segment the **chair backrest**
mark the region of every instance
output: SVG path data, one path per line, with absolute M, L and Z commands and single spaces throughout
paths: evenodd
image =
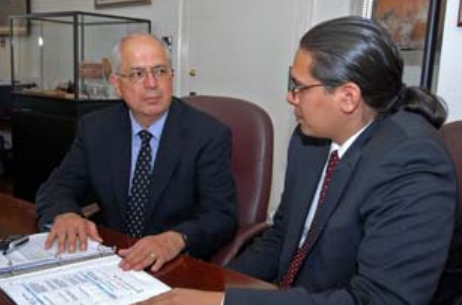
M 433 297 L 431 304 L 436 305 L 450 304 L 457 305 L 462 305 L 462 292 L 460 288 L 462 281 L 462 196 L 462 120 L 444 124 L 440 130 L 445 145 L 456 168 L 457 190 L 457 200 L 459 208 L 457 212 L 457 216 L 449 253 L 438 287 Z
M 455 121 L 443 125 L 440 131 L 444 142 L 447 149 L 455 165 L 457 176 L 458 196 L 457 200 L 461 211 L 462 211 L 462 121 Z
M 187 103 L 211 115 L 229 127 L 232 132 L 232 168 L 236 181 L 238 196 L 239 220 L 241 224 L 251 224 L 257 222 L 262 222 L 266 220 L 272 179 L 273 145 L 273 126 L 269 115 L 260 107 L 247 101 L 229 97 L 211 96 L 188 96 L 181 99 Z

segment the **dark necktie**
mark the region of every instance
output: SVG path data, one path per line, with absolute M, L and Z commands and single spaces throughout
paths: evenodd
M 152 134 L 145 130 L 143 130 L 138 133 L 141 139 L 141 147 L 137 159 L 133 176 L 129 201 L 127 206 L 125 227 L 127 234 L 133 237 L 142 237 L 144 218 L 145 207 L 149 198 L 152 186 L 151 164 L 152 162 L 152 152 L 150 144 L 150 139 L 152 138 Z
M 322 185 L 313 221 L 311 224 L 305 239 L 292 258 L 288 268 L 281 280 L 280 285 L 281 288 L 286 288 L 291 286 L 308 252 L 310 244 L 314 235 L 316 225 L 316 221 L 322 204 L 326 195 L 329 184 L 332 179 L 335 168 L 339 160 L 338 154 L 337 150 L 333 150 L 330 155 L 326 171 Z

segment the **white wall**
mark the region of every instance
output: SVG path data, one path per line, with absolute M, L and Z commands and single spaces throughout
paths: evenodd
M 352 1 L 322 0 L 292 0 L 288 1 L 274 0 L 183 0 L 181 42 L 182 48 L 180 66 L 177 80 L 180 95 L 188 95 L 191 91 L 198 94 L 232 96 L 253 102 L 266 110 L 272 120 L 274 128 L 274 149 L 273 178 L 270 202 L 270 211 L 274 211 L 278 204 L 282 193 L 286 163 L 288 142 L 295 125 L 293 110 L 286 102 L 287 73 L 302 34 L 313 25 L 324 20 L 352 13 Z M 188 74 L 192 69 L 197 73 L 192 77 Z
M 292 0 L 288 2 L 277 0 L 265 0 L 265 6 L 262 10 L 261 0 L 185 0 L 182 30 L 182 48 L 181 65 L 177 81 L 180 81 L 180 95 L 187 95 L 192 92 L 202 95 L 230 96 L 250 101 L 265 109 L 272 120 L 275 134 L 274 147 L 273 179 L 270 205 L 272 209 L 278 204 L 282 189 L 288 140 L 295 124 L 292 111 L 285 101 L 288 66 L 291 64 L 297 38 L 292 33 L 297 30 L 297 10 L 303 11 L 306 19 L 307 9 L 306 5 L 302 7 L 301 2 L 309 3 L 305 0 Z M 189 70 L 197 71 L 195 76 L 190 76 Z
M 443 38 L 441 54 L 440 66 L 438 76 L 437 94 L 444 98 L 449 107 L 449 121 L 458 120 L 462 120 L 462 27 L 457 27 L 457 22 L 460 2 L 459 0 L 448 0 L 447 3 Z
M 45 12 L 70 11 L 81 11 L 92 12 L 111 15 L 116 15 L 147 19 L 151 20 L 152 32 L 159 37 L 171 35 L 176 38 L 179 31 L 179 6 L 180 0 L 152 0 L 152 4 L 127 7 L 106 8 L 102 9 L 95 9 L 94 4 L 94 0 L 31 0 L 31 9 L 32 13 Z M 10 79 L 10 47 L 9 40 L 6 39 L 5 47 L 0 47 L 0 79 Z M 174 46 L 179 45 L 175 41 Z M 176 64 L 176 60 L 174 57 L 174 64 Z
M 0 37 L 1 42 L 0 43 L 0 82 L 3 80 L 10 80 L 10 48 L 9 39 L 5 37 Z

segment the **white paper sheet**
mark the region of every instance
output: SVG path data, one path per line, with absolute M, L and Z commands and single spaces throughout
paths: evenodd
M 19 305 L 94 305 L 98 304 L 102 305 L 111 304 L 118 305 L 131 304 L 170 290 L 165 284 L 143 271 L 124 271 L 118 267 L 121 258 L 115 255 L 98 258 L 31 273 L 0 279 L 0 287 Z
M 45 243 L 48 233 L 41 233 L 39 234 L 34 234 L 29 236 L 29 240 L 27 243 L 11 253 L 7 255 L 0 254 L 0 274 L 9 273 L 12 271 L 25 270 L 45 265 L 63 263 L 74 260 L 87 257 L 94 257 L 111 253 L 113 253 L 112 249 L 104 246 L 92 240 L 88 240 L 87 250 L 85 251 L 78 250 L 74 253 L 64 253 L 57 256 L 57 252 L 58 246 L 56 241 L 51 248 L 45 251 Z

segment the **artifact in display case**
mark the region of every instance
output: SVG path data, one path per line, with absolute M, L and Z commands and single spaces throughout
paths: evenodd
M 109 82 L 109 76 L 112 69 L 110 60 L 115 43 L 124 35 L 134 32 L 150 32 L 150 20 L 81 12 L 59 12 L 55 13 L 38 13 L 11 17 L 11 30 L 19 24 L 27 24 L 29 35 L 21 35 L 11 31 L 12 41 L 11 45 L 12 77 L 13 83 L 34 83 L 34 87 L 23 87 L 13 88 L 14 93 L 19 93 L 53 97 L 62 99 L 77 100 L 103 100 L 118 99 Z

